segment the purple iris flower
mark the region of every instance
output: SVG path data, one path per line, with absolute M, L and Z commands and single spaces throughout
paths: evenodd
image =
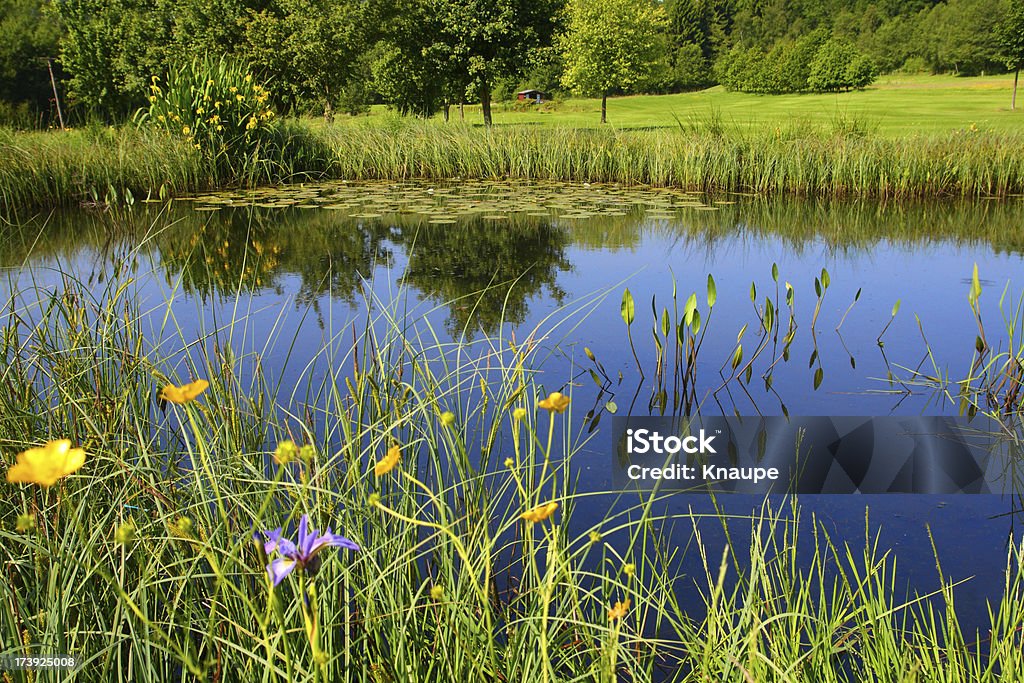
M 282 536 L 282 529 L 263 532 L 266 539 L 264 546 L 265 551 L 268 556 L 276 552 L 281 556 L 274 559 L 268 564 L 267 571 L 275 587 L 296 568 L 312 573 L 319 567 L 320 560 L 316 555 L 325 547 L 334 546 L 356 551 L 361 550 L 358 545 L 346 537 L 332 533 L 329 526 L 322 534 L 314 528 L 310 528 L 308 515 L 303 514 L 299 524 L 297 544 Z

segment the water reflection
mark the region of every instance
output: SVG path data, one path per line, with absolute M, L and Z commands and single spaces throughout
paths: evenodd
M 31 261 L 70 260 L 91 252 L 98 268 L 122 258 L 124 246 L 132 246 L 134 257 L 147 256 L 162 270 L 168 282 L 179 278 L 184 291 L 203 296 L 232 296 L 241 291 L 280 291 L 285 276 L 299 281 L 298 300 L 307 303 L 325 294 L 350 302 L 376 267 L 393 267 L 397 253 L 404 255 L 403 281 L 437 303 L 449 303 L 448 330 L 493 332 L 501 321 L 519 323 L 527 318 L 530 302 L 542 296 L 561 304 L 567 293 L 559 286 L 559 273 L 590 266 L 584 252 L 638 251 L 653 241 L 672 249 L 712 253 L 722 242 L 772 240 L 793 256 L 823 248 L 832 253 L 868 253 L 882 245 L 923 246 L 944 242 L 985 247 L 995 253 L 1018 254 L 1024 251 L 1024 234 L 1019 230 L 1020 202 L 929 203 L 819 202 L 755 198 L 696 201 L 692 195 L 656 190 L 632 192 L 617 188 L 577 188 L 559 193 L 547 185 L 474 185 L 461 194 L 458 187 L 435 191 L 426 186 L 345 185 L 347 204 L 312 203 L 332 194 L 334 186 L 304 188 L 299 196 L 278 204 L 263 195 L 238 207 L 223 195 L 213 195 L 211 204 L 178 201 L 165 205 L 141 205 L 113 210 L 67 211 L 24 218 L 5 229 L 0 248 L 0 267 L 15 268 Z M 395 195 L 389 205 L 380 198 Z

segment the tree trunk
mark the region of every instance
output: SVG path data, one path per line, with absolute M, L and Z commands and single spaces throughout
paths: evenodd
M 1015 74 L 1013 90 L 1011 102 L 1011 110 L 1015 109 L 1018 82 L 1020 70 L 1020 66 L 1015 70 Z
M 601 114 L 601 123 L 603 124 L 607 123 L 607 118 L 606 114 L 607 106 L 607 92 L 602 93 Z
M 445 99 L 443 107 L 443 119 L 446 124 L 450 118 L 450 102 Z
M 460 120 L 465 121 L 464 102 L 460 100 L 458 107 L 459 108 Z
M 481 80 L 480 92 L 480 96 L 483 114 L 484 123 L 487 128 L 492 127 L 491 100 L 491 93 L 489 88 L 489 84 L 486 79 Z

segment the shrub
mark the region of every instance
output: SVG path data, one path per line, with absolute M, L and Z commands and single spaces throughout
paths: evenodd
M 843 39 L 833 38 L 821 46 L 811 63 L 808 79 L 808 88 L 820 92 L 828 92 L 865 87 L 875 80 L 874 66 L 868 58 L 859 53 L 853 45 Z

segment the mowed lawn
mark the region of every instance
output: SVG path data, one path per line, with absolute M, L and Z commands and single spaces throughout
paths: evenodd
M 810 125 L 826 129 L 839 125 L 847 127 L 851 121 L 870 132 L 883 135 L 900 136 L 920 132 L 945 132 L 976 127 L 983 130 L 1024 131 L 1024 82 L 1016 111 L 1009 110 L 1013 79 L 1011 75 L 972 77 L 913 75 L 891 75 L 883 77 L 867 90 L 847 93 L 784 95 L 758 95 L 730 92 L 721 87 L 684 94 L 615 97 L 608 100 L 608 125 L 619 128 L 672 127 L 718 121 L 727 128 L 748 128 L 765 129 Z M 577 127 L 599 127 L 600 99 L 572 99 L 524 111 L 505 103 L 495 103 L 494 124 L 559 125 Z M 477 105 L 465 107 L 467 123 L 479 123 L 482 117 Z M 386 108 L 374 107 L 373 116 L 383 113 Z M 458 118 L 457 110 L 452 108 L 452 118 Z

